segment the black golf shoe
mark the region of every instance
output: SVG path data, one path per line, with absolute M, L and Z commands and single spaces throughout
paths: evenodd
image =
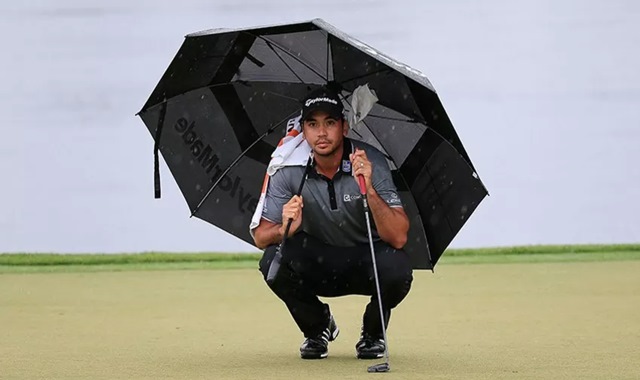
M 320 359 L 328 357 L 328 343 L 336 339 L 340 331 L 332 315 L 330 318 L 329 326 L 318 335 L 314 337 L 309 337 L 305 339 L 300 348 L 301 358 L 304 359 Z
M 374 336 L 368 334 L 363 332 L 361 335 L 360 339 L 355 346 L 358 359 L 376 359 L 384 357 L 385 347 L 385 342 L 382 337 Z

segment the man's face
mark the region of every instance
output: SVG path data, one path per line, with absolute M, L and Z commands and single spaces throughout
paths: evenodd
M 323 111 L 319 111 L 312 114 L 309 119 L 304 121 L 303 126 L 303 132 L 306 140 L 312 148 L 315 154 L 322 156 L 331 156 L 342 146 L 343 140 L 348 131 L 346 124 L 343 119 L 336 119 Z

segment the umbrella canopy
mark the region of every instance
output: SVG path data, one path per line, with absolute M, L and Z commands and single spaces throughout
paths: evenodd
M 287 121 L 300 113 L 302 99 L 317 87 L 330 85 L 339 91 L 349 111 L 352 92 L 364 84 L 374 90 L 378 99 L 364 120 L 351 129 L 350 137 L 372 144 L 386 154 L 411 224 L 406 250 L 411 256 L 414 268 L 431 269 L 487 193 L 430 82 L 422 73 L 392 59 L 319 19 L 308 22 L 247 29 L 203 31 L 189 35 L 139 114 L 156 141 L 156 197 L 160 196 L 157 151 L 161 153 L 194 215 L 253 245 L 248 227 L 259 198 L 264 174 L 272 153 L 285 131 Z

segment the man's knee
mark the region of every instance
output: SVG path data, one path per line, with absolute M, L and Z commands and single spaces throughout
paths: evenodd
M 399 303 L 408 293 L 411 287 L 413 278 L 412 271 L 412 267 L 408 256 L 406 252 L 389 247 L 384 249 L 377 258 L 377 261 L 381 287 L 386 295 L 393 298 L 394 304 Z
M 259 270 L 262 274 L 265 281 L 269 271 L 272 262 L 278 247 L 277 245 L 271 245 L 266 248 L 259 263 Z

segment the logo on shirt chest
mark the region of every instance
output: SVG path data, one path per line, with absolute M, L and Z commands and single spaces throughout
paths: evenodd
M 351 172 L 351 161 L 347 160 L 343 160 L 342 163 L 342 171 L 345 172 Z
M 344 202 L 348 202 L 355 201 L 361 198 L 363 196 L 360 194 L 344 194 L 343 196 L 343 200 Z

